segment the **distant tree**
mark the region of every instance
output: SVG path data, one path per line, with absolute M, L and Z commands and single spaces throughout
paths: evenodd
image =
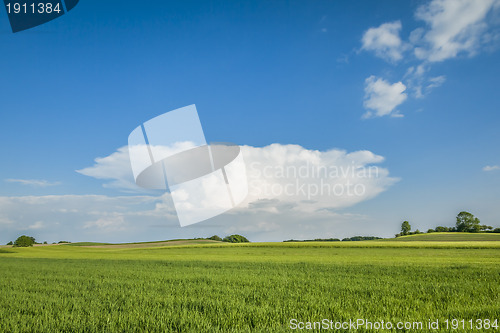
M 500 233 L 500 228 L 496 228 L 491 232 L 496 233 Z
M 433 233 L 436 231 L 433 229 L 429 229 L 428 228 L 427 233 Z
M 493 227 L 492 226 L 484 225 L 480 225 L 480 231 L 489 231 L 493 230 Z
M 215 235 L 208 238 L 210 240 L 218 241 L 222 241 L 222 238 L 217 235 Z
M 370 240 L 383 239 L 379 237 L 369 236 L 353 236 L 355 237 L 345 238 L 341 240 L 344 241 L 361 241 Z
M 43 244 L 48 244 L 47 241 L 44 241 Z
M 13 243 L 14 242 L 10 241 L 5 245 L 13 245 Z
M 479 232 L 481 227 L 480 224 L 480 220 L 470 213 L 465 211 L 461 211 L 457 216 L 456 221 L 456 228 L 458 232 Z
M 23 235 L 19 237 L 18 237 L 14 243 L 14 247 L 32 247 L 35 242 L 35 238 L 24 235 Z
M 223 240 L 224 242 L 237 243 L 249 242 L 249 240 L 243 236 L 235 234 L 234 235 L 226 236 Z
M 411 226 L 409 222 L 408 221 L 404 221 L 401 226 L 401 234 L 404 235 L 408 235 L 411 229 Z

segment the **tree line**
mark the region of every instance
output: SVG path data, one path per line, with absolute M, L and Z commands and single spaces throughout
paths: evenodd
M 428 229 L 426 233 L 441 232 L 462 232 L 477 233 L 481 232 L 500 233 L 500 228 L 495 228 L 495 229 L 491 226 L 485 225 L 481 225 L 480 220 L 471 213 L 466 211 L 462 211 L 457 215 L 456 219 L 456 223 L 454 227 L 437 226 L 433 229 Z M 396 237 L 416 234 L 420 234 L 425 233 L 418 230 L 418 229 L 412 232 L 410 223 L 408 221 L 404 221 L 401 225 L 401 232 L 395 235 Z
M 22 235 L 17 238 L 14 242 L 10 241 L 5 245 L 11 245 L 14 247 L 30 247 L 34 245 L 35 244 L 48 244 L 47 240 L 42 243 L 36 242 L 35 238 L 30 236 Z M 72 243 L 71 242 L 65 241 L 59 241 L 58 243 L 54 242 L 52 244 Z
M 242 243 L 249 242 L 249 240 L 245 237 L 240 235 L 235 234 L 228 236 L 222 238 L 217 235 L 212 236 L 206 239 L 211 240 L 220 241 L 224 242 L 235 243 Z
M 352 237 L 340 239 L 338 238 L 329 238 L 325 239 L 321 238 L 304 240 L 297 240 L 293 239 L 283 241 L 285 242 L 309 242 L 314 241 L 319 242 L 317 241 L 325 242 L 329 242 L 334 241 L 332 242 L 339 241 L 358 241 L 371 240 L 382 239 L 381 237 L 367 236 L 356 236 Z

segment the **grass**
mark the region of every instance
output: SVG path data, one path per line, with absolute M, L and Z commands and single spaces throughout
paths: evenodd
M 9 249 L 12 253 L 0 253 L 0 332 L 287 332 L 292 331 L 289 327 L 290 320 L 317 321 L 326 318 L 339 321 L 362 318 L 374 321 L 420 321 L 427 323 L 428 319 L 500 319 L 500 249 L 495 241 L 427 241 L 412 241 L 319 242 L 303 243 L 200 244 L 195 242 L 181 245 L 153 247 L 115 247 L 57 246 Z
M 140 248 L 155 247 L 174 246 L 185 245 L 204 244 L 219 243 L 221 242 L 211 240 L 203 239 L 178 239 L 174 240 L 158 241 L 151 242 L 129 243 L 118 243 L 114 244 L 110 243 L 83 242 L 67 244 L 69 246 L 79 246 L 92 247 L 115 248 Z
M 469 233 L 447 232 L 441 233 L 430 233 L 397 237 L 399 238 L 386 239 L 385 241 L 425 241 L 441 242 L 474 241 L 500 241 L 500 233 Z

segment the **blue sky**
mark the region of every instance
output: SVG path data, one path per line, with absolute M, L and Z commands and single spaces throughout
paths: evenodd
M 499 48 L 500 30 L 499 1 L 426 1 L 190 1 L 136 2 L 83 0 L 71 12 L 44 25 L 13 35 L 5 11 L 0 9 L 0 113 L 1 117 L 0 148 L 2 154 L 0 190 L 0 242 L 6 242 L 25 232 L 40 239 L 103 240 L 124 241 L 209 236 L 213 233 L 241 232 L 256 240 L 280 240 L 293 237 L 347 236 L 357 234 L 394 235 L 403 219 L 409 219 L 414 227 L 423 230 L 439 224 L 452 225 L 459 210 L 469 210 L 487 224 L 499 227 L 497 208 L 500 197 L 500 121 L 498 91 L 500 84 Z M 191 228 L 181 228 L 172 221 L 167 229 L 155 228 L 162 222 L 142 217 L 140 226 L 115 203 L 102 208 L 103 215 L 112 217 L 109 224 L 89 215 L 89 195 L 99 196 L 100 200 L 132 200 L 139 195 L 109 184 L 109 180 L 84 175 L 75 171 L 100 165 L 93 160 L 108 157 L 127 144 L 127 136 L 136 126 L 162 113 L 195 103 L 208 141 L 228 141 L 256 149 L 272 145 L 298 145 L 309 151 L 368 151 L 385 159 L 377 164 L 388 171 L 387 180 L 373 195 L 353 204 L 332 207 L 333 216 L 306 214 L 308 222 L 289 222 L 288 214 L 252 210 L 252 206 Z M 71 204 L 75 216 L 52 215 Z M 152 208 L 146 204 L 132 208 L 132 215 Z M 37 199 L 51 207 L 41 211 Z

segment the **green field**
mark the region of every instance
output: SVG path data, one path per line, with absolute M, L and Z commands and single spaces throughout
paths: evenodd
M 2 248 L 0 252 L 0 332 L 285 332 L 291 332 L 290 320 L 295 319 L 302 322 L 328 320 L 341 321 L 363 319 L 373 322 L 422 322 L 425 326 L 430 319 L 442 321 L 448 319 L 500 319 L 500 244 L 497 240 L 459 239 L 425 240 L 417 234 L 415 241 L 392 240 L 353 242 L 263 243 L 239 244 L 187 242 L 147 247 L 143 245 L 113 246 L 84 244 L 80 246 L 58 245 L 27 248 Z M 383 330 L 388 331 L 427 332 L 423 330 Z M 442 327 L 439 331 L 458 331 Z M 373 331 L 360 328 L 357 332 Z M 487 332 L 500 331 L 490 328 Z
M 442 233 L 429 233 L 407 236 L 403 236 L 396 238 L 388 239 L 383 240 L 385 241 L 428 241 L 445 242 L 468 241 L 500 241 L 500 233 L 474 233 L 444 232 Z

